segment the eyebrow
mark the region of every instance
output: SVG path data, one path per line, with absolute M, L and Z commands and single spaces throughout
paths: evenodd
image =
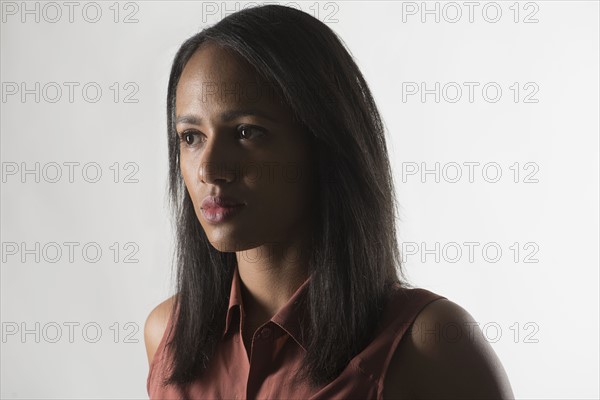
M 277 123 L 278 121 L 269 115 L 255 109 L 241 109 L 237 110 L 232 110 L 226 111 L 220 114 L 220 118 L 222 122 L 229 122 L 237 118 L 247 116 L 256 116 L 264 118 L 273 122 Z M 202 125 L 202 118 L 198 117 L 194 115 L 183 115 L 176 118 L 175 123 L 178 124 L 184 123 L 196 125 Z

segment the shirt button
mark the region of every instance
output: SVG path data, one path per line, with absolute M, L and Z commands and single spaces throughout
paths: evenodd
M 272 333 L 272 329 L 270 327 L 266 327 L 262 329 L 261 334 L 261 338 L 265 339 L 269 339 L 270 338 Z

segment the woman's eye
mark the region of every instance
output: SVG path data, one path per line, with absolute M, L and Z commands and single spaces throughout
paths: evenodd
M 249 125 L 240 125 L 237 129 L 239 135 L 242 139 L 247 140 L 253 140 L 265 134 L 264 129 L 255 126 Z M 190 147 L 198 146 L 201 134 L 199 132 L 192 130 L 182 132 L 179 136 L 179 140 L 180 144 Z
M 241 125 L 238 129 L 238 131 L 240 135 L 243 139 L 252 139 L 264 135 L 264 131 L 260 128 L 254 126 L 248 125 Z
M 184 131 L 180 136 L 180 143 L 185 144 L 189 146 L 193 146 L 194 144 L 195 139 L 197 138 L 198 134 L 197 132 L 189 131 Z

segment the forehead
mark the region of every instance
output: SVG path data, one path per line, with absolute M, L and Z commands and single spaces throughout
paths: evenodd
M 280 108 L 280 102 L 271 85 L 259 76 L 250 64 L 231 50 L 213 44 L 205 43 L 195 52 L 185 66 L 178 83 L 176 94 L 176 107 L 179 112 L 200 112 L 214 108 L 244 106 Z

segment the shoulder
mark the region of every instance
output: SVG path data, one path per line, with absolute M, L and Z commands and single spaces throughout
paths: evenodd
M 146 350 L 149 364 L 151 363 L 155 353 L 161 341 L 167 326 L 174 304 L 175 296 L 171 296 L 171 297 L 157 305 L 150 313 L 145 321 L 144 330 L 144 337 Z
M 514 398 L 507 376 L 499 359 L 483 335 L 478 324 L 470 314 L 462 307 L 447 299 L 443 298 L 434 301 L 425 306 L 415 319 L 411 327 L 406 333 L 395 352 L 386 375 L 385 398 L 402 398 L 406 396 L 413 398 L 451 398 L 510 399 Z

